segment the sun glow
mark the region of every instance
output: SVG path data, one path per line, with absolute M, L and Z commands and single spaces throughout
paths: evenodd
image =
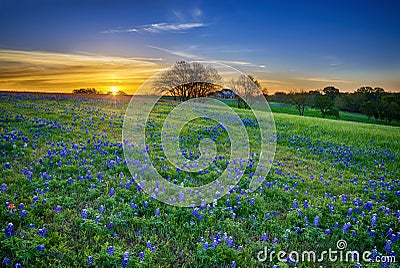
M 119 91 L 119 88 L 116 86 L 111 86 L 110 89 L 111 93 L 115 96 Z

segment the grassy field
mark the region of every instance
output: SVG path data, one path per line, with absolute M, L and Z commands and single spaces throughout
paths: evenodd
M 347 121 L 366 123 L 373 124 L 378 124 L 382 125 L 387 124 L 385 120 L 377 120 L 373 118 L 374 117 L 369 118 L 365 115 L 358 113 L 354 113 L 343 111 L 339 112 L 340 117 L 336 118 L 333 116 L 327 116 L 327 118 L 331 119 Z M 293 105 L 285 103 L 273 102 L 269 102 L 270 108 L 273 113 L 282 113 L 286 114 L 299 115 L 298 111 Z M 322 118 L 320 111 L 309 107 L 305 107 L 304 116 L 309 117 L 313 117 Z M 232 99 L 220 99 L 228 105 L 232 107 L 237 107 L 237 101 Z M 400 126 L 400 122 L 393 121 L 389 124 L 395 126 Z
M 239 184 L 216 203 L 194 208 L 181 208 L 167 205 L 153 198 L 138 187 L 129 171 L 124 157 L 121 135 L 125 111 L 129 103 L 127 98 L 89 98 L 73 96 L 50 95 L 10 94 L 2 93 L 0 97 L 0 166 L 0 202 L 4 205 L 0 211 L 0 256 L 4 266 L 20 264 L 24 267 L 139 267 L 320 267 L 398 267 L 400 247 L 400 128 L 396 127 L 313 117 L 316 111 L 306 110 L 306 118 L 290 114 L 292 108 L 271 104 L 275 119 L 277 144 L 275 158 L 269 173 L 258 190 L 250 193 L 248 183 L 255 167 L 249 163 Z M 176 106 L 173 102 L 162 102 L 152 113 L 151 126 L 147 125 L 146 139 L 152 163 L 162 175 L 177 184 L 195 185 L 213 180 L 227 166 L 229 140 L 225 130 L 213 121 L 201 120 L 191 122 L 181 132 L 181 149 L 188 158 L 196 159 L 200 137 L 213 139 L 218 151 L 216 161 L 203 173 L 190 174 L 176 169 L 164 160 L 159 136 L 164 117 Z M 328 258 L 320 261 L 305 261 L 279 257 L 278 251 L 292 252 L 315 251 L 318 257 L 330 248 L 344 253 L 348 250 L 361 252 L 370 251 L 372 262 L 346 260 L 330 262 Z M 259 149 L 259 132 L 253 115 L 248 111 L 234 109 L 246 126 L 253 154 L 250 162 L 257 162 Z M 381 256 L 395 256 L 396 262 L 378 263 Z M 340 251 L 336 245 L 339 240 L 346 240 L 347 246 Z M 259 252 L 265 252 L 268 258 L 264 261 L 258 259 Z M 361 115 L 357 121 L 369 122 Z M 357 116 L 350 114 L 348 121 Z

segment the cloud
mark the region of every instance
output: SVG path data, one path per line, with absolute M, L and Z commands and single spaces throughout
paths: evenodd
M 59 92 L 71 92 L 73 88 L 86 87 L 93 87 L 105 91 L 111 86 L 117 84 L 123 90 L 129 93 L 133 92 L 137 87 L 149 77 L 163 68 L 163 63 L 161 58 L 129 58 L 115 57 L 85 53 L 63 53 L 40 51 L 25 51 L 0 49 L 0 89 L 52 91 Z
M 348 83 L 349 81 L 339 79 L 335 79 L 320 77 L 308 77 L 310 78 L 302 77 L 298 77 L 295 79 L 308 81 L 315 82 L 333 83 Z
M 263 67 L 262 67 L 253 63 L 245 61 L 225 60 L 217 59 L 213 59 L 192 54 L 182 51 L 176 51 L 159 47 L 157 46 L 147 45 L 148 47 L 162 51 L 167 53 L 173 55 L 185 58 L 189 60 L 198 60 L 214 62 L 223 63 L 223 64 L 240 66 L 245 67 L 254 67 L 265 68 L 264 64 Z
M 191 29 L 203 27 L 208 26 L 204 23 L 197 22 L 194 22 L 190 23 L 157 23 L 142 25 L 136 28 L 132 28 L 124 29 L 120 28 L 108 30 L 101 32 L 102 33 L 108 34 L 115 33 L 142 33 L 146 32 L 153 33 L 170 32 L 181 33 Z

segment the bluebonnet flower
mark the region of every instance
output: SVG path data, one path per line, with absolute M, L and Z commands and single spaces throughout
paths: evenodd
M 227 240 L 227 244 L 229 248 L 232 248 L 234 245 L 234 239 L 230 236 Z
M 320 220 L 319 216 L 315 216 L 314 221 L 314 226 L 317 227 L 319 226 L 319 220 Z
M 130 257 L 130 255 L 128 251 L 126 251 L 125 253 L 124 251 L 123 258 L 125 259 L 129 259 Z
M 209 246 L 208 242 L 205 242 L 203 247 L 205 251 L 206 250 L 207 250 Z
M 36 232 L 36 233 L 41 236 L 44 237 L 46 237 L 47 233 L 47 229 L 48 228 L 44 227 L 40 229 Z
M 276 243 L 278 243 L 278 238 L 275 237 L 273 240 L 274 245 Z
M 129 260 L 128 258 L 123 258 L 121 265 L 123 268 L 127 267 Z
M 94 263 L 94 260 L 92 256 L 89 256 L 87 260 L 87 263 L 90 265 Z
M 113 246 L 109 246 L 107 250 L 107 251 L 109 255 L 113 255 L 114 253 L 114 247 Z
M 393 232 L 393 229 L 391 228 L 390 227 L 386 233 L 387 236 L 391 236 Z
M 303 207 L 305 208 L 303 209 L 308 209 L 309 205 L 307 200 L 305 200 L 304 203 Z
M 237 249 L 240 250 L 238 251 L 243 250 L 243 246 L 240 245 L 240 247 L 239 245 Z
M 87 209 L 83 209 L 81 215 L 82 219 L 86 219 L 87 218 L 88 210 Z
M 268 237 L 266 233 L 265 232 L 262 236 L 262 240 L 265 241 L 269 240 L 268 239 Z
M 369 201 L 364 204 L 364 209 L 371 210 L 372 210 L 372 207 L 373 205 L 371 201 Z
M 156 208 L 155 212 L 155 216 L 159 216 L 160 214 L 160 209 L 158 208 Z
M 152 243 L 149 241 L 147 241 L 146 246 L 147 248 L 151 248 L 152 247 Z
M 353 211 L 352 208 L 349 208 L 347 214 L 348 216 L 352 216 L 351 215 Z
M 155 252 L 156 251 L 156 247 L 154 246 L 152 247 L 151 248 L 151 252 Z
M 337 222 L 335 222 L 334 227 L 336 230 L 339 226 L 339 223 Z
M 4 182 L 1 186 L 1 190 L 2 192 L 6 192 L 7 190 L 7 186 Z
M 376 224 L 378 217 L 376 213 L 374 213 L 373 215 L 372 213 L 371 221 L 371 225 L 372 227 L 376 227 Z
M 100 221 L 100 216 L 96 216 L 95 221 L 95 222 L 99 223 Z
M 60 212 L 62 208 L 61 207 L 60 205 L 57 205 L 55 210 L 58 214 Z
M 139 258 L 142 259 L 145 257 L 144 253 L 142 252 L 139 253 Z
M 24 204 L 22 203 L 20 203 L 18 207 L 20 210 L 24 209 Z
M 11 263 L 11 262 L 10 258 L 6 257 L 4 257 L 3 262 L 3 264 L 8 265 L 12 264 Z
M 231 262 L 231 267 L 234 267 L 232 268 L 236 267 L 236 262 L 234 261 Z
M 22 210 L 21 213 L 21 217 L 24 218 L 28 215 L 28 212 L 26 210 Z
M 22 266 L 20 263 L 16 263 L 14 266 L 14 268 L 21 268 Z
M 145 208 L 146 206 L 147 208 L 149 204 L 146 200 L 144 203 Z
M 344 224 L 342 228 L 343 233 L 346 233 L 349 229 L 351 226 L 352 225 L 348 222 Z
M 254 206 L 255 202 L 255 200 L 253 197 L 252 200 L 251 198 L 249 202 L 250 206 Z
M 101 213 L 104 213 L 104 207 L 102 204 L 99 209 L 100 214 Z
M 39 245 L 36 249 L 39 251 L 44 251 L 45 247 L 43 244 L 41 245 Z
M 374 236 L 375 232 L 374 230 L 370 230 L 369 235 L 370 237 Z
M 330 229 L 326 229 L 325 232 L 325 234 L 330 235 L 332 233 Z
M 8 238 L 9 238 L 15 234 L 14 225 L 11 223 L 9 223 L 5 229 L 5 233 Z
M 293 206 L 296 210 L 297 209 L 299 205 L 297 200 L 295 198 L 293 201 Z
M 388 239 L 385 245 L 384 249 L 386 253 L 391 253 L 391 246 L 392 242 L 389 240 Z

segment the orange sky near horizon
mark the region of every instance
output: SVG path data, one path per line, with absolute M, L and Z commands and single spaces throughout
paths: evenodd
M 140 86 L 144 82 L 154 74 L 171 65 L 161 58 L 129 58 L 97 55 L 86 53 L 65 53 L 37 51 L 5 50 L 0 48 L 0 90 L 9 91 L 49 92 L 60 93 L 69 93 L 78 88 L 95 88 L 105 93 L 115 87 L 129 94 L 133 94 Z M 353 81 L 346 79 L 330 79 L 322 77 L 300 77 L 294 74 L 290 77 L 287 73 L 253 70 L 243 67 L 241 71 L 253 75 L 260 81 L 262 86 L 268 89 L 268 93 L 272 94 L 278 91 L 289 91 L 321 89 L 329 85 L 334 85 L 342 92 L 348 92 L 356 90 L 359 86 L 368 85 L 358 81 Z M 378 86 L 382 87 L 387 91 L 395 91 L 397 84 L 389 82 L 385 84 L 371 84 L 372 87 Z

